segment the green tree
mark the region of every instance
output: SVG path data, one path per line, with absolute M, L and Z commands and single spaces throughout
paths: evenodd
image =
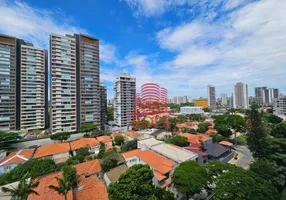
M 283 179 L 283 176 L 281 176 L 278 166 L 275 163 L 268 160 L 263 159 L 259 159 L 255 161 L 250 165 L 250 171 L 254 172 L 255 173 L 261 178 L 267 181 L 269 181 L 273 183 L 273 184 L 277 186 Z
M 67 195 L 70 190 L 71 190 L 72 186 L 72 184 L 63 178 L 54 177 L 57 179 L 58 185 L 59 186 L 49 185 L 49 188 L 55 191 L 60 195 L 63 195 L 65 200 L 67 200 Z
M 275 115 L 268 115 L 270 116 L 265 116 L 265 117 L 269 123 L 278 124 L 282 122 L 283 120 L 283 119 Z
M 61 133 L 56 133 L 51 135 L 50 138 L 52 140 L 57 140 L 62 142 L 65 141 L 70 138 L 71 132 L 59 132 Z
M 107 109 L 107 120 L 109 121 L 113 121 L 114 119 L 114 107 L 112 106 L 108 106 Z
M 247 144 L 254 157 L 261 158 L 265 157 L 267 154 L 267 148 L 268 144 L 266 126 L 265 122 L 263 121 L 262 114 L 258 112 L 259 111 L 253 108 L 247 113 L 248 125 Z
M 67 165 L 75 165 L 81 163 L 85 160 L 85 156 L 81 155 L 78 155 L 77 153 L 77 155 L 70 157 L 66 162 Z
M 104 158 L 101 164 L 101 167 L 104 172 L 107 172 L 111 169 L 117 166 L 117 159 L 115 158 L 109 157 L 105 157 L 107 158 Z
M 185 137 L 177 135 L 173 136 L 171 138 L 167 139 L 166 143 L 168 143 L 176 145 L 181 147 L 188 146 L 188 139 Z
M 117 182 L 111 184 L 108 188 L 109 199 L 112 200 L 169 200 L 174 200 L 174 197 L 168 192 L 160 189 L 154 186 L 152 181 L 153 173 L 150 169 L 148 165 L 138 164 L 140 165 L 134 165 L 128 169 L 125 173 L 121 174 Z
M 210 136 L 212 136 L 212 139 L 214 143 L 218 143 L 227 139 L 223 136 L 217 133 L 214 133 Z
M 87 131 L 87 133 L 91 132 L 95 130 L 99 130 L 98 129 L 97 125 L 90 122 L 90 123 L 81 124 L 80 128 L 80 132 L 82 133 L 86 133 Z
M 124 137 L 122 136 L 116 136 L 114 139 L 115 144 L 120 146 L 121 145 L 124 143 Z
M 121 145 L 121 152 L 125 152 L 135 149 L 137 149 L 137 141 L 139 141 L 135 139 L 135 140 L 130 141 L 126 142 L 122 147 Z
M 33 182 L 32 179 L 28 180 L 28 175 L 26 174 L 25 176 L 21 178 L 21 179 L 16 187 L 2 187 L 2 191 L 5 193 L 9 193 L 13 198 L 13 199 L 18 200 L 27 200 L 28 196 L 31 194 L 39 195 L 34 189 L 38 187 L 39 183 L 39 181 Z
M 188 118 L 184 115 L 180 115 L 177 117 L 180 122 L 185 122 L 187 119 Z
M 63 179 L 71 184 L 71 186 L 75 187 L 77 184 L 77 175 L 76 168 L 72 166 L 63 166 L 61 169 L 63 173 Z
M 271 135 L 277 138 L 286 138 L 286 123 L 281 123 L 277 124 L 273 129 L 272 128 Z
M 88 149 L 89 148 L 84 147 L 84 148 L 77 149 L 76 151 L 76 155 L 81 155 L 85 157 L 89 155 L 90 155 L 90 153 Z
M 222 173 L 217 180 L 216 186 L 213 190 L 214 194 L 215 192 L 214 200 L 260 200 L 264 199 L 271 200 L 278 200 L 278 193 L 275 187 L 270 183 L 258 177 L 255 173 L 245 170 L 241 168 L 237 168 L 236 170 L 226 173 Z
M 105 144 L 102 142 L 100 142 L 100 147 L 99 152 L 97 156 L 98 158 L 102 158 L 104 156 L 105 150 Z
M 208 125 L 209 126 L 211 125 L 209 123 L 201 122 L 203 123 L 199 123 L 198 127 L 197 132 L 201 133 L 205 133 L 208 129 Z
M 230 129 L 227 124 L 217 124 L 219 125 L 215 125 L 215 129 L 217 130 L 218 134 L 219 134 L 224 137 L 227 138 L 231 135 L 232 135 L 232 131 Z
M 202 189 L 207 186 L 207 174 L 206 170 L 202 168 L 199 164 L 194 161 L 188 161 L 180 164 L 175 170 L 172 177 L 172 181 L 174 182 L 175 186 L 179 192 L 185 193 L 187 195 L 187 199 L 189 199 L 189 195 L 193 195 L 201 192 Z

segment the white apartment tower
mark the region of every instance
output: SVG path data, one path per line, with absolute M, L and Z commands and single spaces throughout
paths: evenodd
M 249 106 L 248 89 L 248 85 L 240 82 L 233 86 L 233 108 L 243 108 L 247 109 Z
M 136 79 L 132 77 L 127 73 L 121 73 L 116 79 L 114 86 L 114 119 L 116 124 L 120 127 L 127 127 L 131 122 L 135 114 L 135 106 L 136 84 Z
M 46 122 L 47 112 L 46 108 L 47 98 L 47 69 L 47 52 L 43 49 L 35 47 L 28 45 L 21 45 L 21 69 L 20 106 L 20 130 L 25 130 L 44 129 L 46 126 Z
M 286 119 L 286 95 L 279 95 L 278 98 L 274 98 L 273 101 L 273 113 L 278 116 L 284 119 Z
M 223 92 L 225 93 L 221 93 L 221 94 L 222 103 L 221 101 L 222 105 L 227 105 L 227 93 Z
M 63 36 L 55 34 L 50 34 L 50 59 L 51 87 L 50 85 L 51 93 L 51 110 L 50 114 L 51 120 L 51 133 L 63 132 L 64 131 L 77 131 L 76 106 L 76 39 L 72 36 L 67 35 Z
M 216 94 L 215 87 L 211 85 L 208 85 L 207 88 L 208 106 L 209 108 L 214 109 L 216 108 Z

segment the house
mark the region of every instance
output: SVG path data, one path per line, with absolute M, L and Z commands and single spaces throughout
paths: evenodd
M 120 165 L 112 169 L 108 172 L 104 174 L 104 181 L 107 186 L 111 185 L 110 184 L 110 183 L 114 183 L 117 182 L 121 174 L 125 172 L 128 168 L 129 167 L 125 164 L 121 164 L 123 165 Z
M 149 138 L 147 139 L 138 141 L 137 144 L 138 148 L 143 150 L 151 150 L 169 159 L 177 163 L 181 163 L 186 161 L 193 160 L 195 161 L 198 157 L 199 156 L 195 153 L 187 151 L 183 149 L 179 149 L 171 145 L 167 144 L 162 141 L 157 140 L 153 138 Z
M 233 153 L 230 148 L 217 143 L 212 143 L 207 145 L 204 152 L 206 152 L 208 155 L 208 160 L 212 161 L 216 161 L 224 163 L 228 162 L 233 156 Z
M 109 145 L 112 146 L 112 139 L 108 136 L 104 135 L 106 136 L 100 136 L 96 138 L 99 142 L 103 142 L 105 145 Z
M 100 145 L 99 141 L 94 138 L 80 138 L 80 139 L 70 142 L 72 153 L 73 151 L 73 155 L 76 155 L 76 150 L 82 148 L 88 148 L 89 152 L 97 155 L 99 152 Z
M 26 162 L 31 159 L 34 153 L 35 149 L 23 149 L 18 151 L 12 152 L 5 158 L 0 162 L 0 174 L 5 173 L 7 173 L 14 168 L 20 164 L 22 164 Z
M 50 158 L 54 160 L 56 164 L 66 162 L 70 156 L 70 144 L 68 143 L 56 143 L 54 144 L 50 144 L 43 146 L 39 147 L 36 151 L 34 158 Z
M 233 145 L 233 143 L 226 141 L 222 141 L 218 143 L 220 144 L 227 147 L 231 148 Z
M 128 138 L 130 139 L 128 140 L 139 139 L 141 138 L 141 134 L 140 133 L 136 131 L 131 130 L 129 132 L 128 130 L 125 134 L 127 137 Z
M 189 140 L 188 141 L 189 145 L 196 144 L 201 144 L 205 147 L 207 144 L 212 143 L 212 138 L 204 134 L 195 134 L 183 133 L 179 135 L 185 137 Z
M 108 200 L 108 194 L 103 182 L 100 178 L 101 167 L 98 160 L 89 161 L 73 166 L 76 168 L 78 177 L 78 184 L 77 188 L 68 191 L 67 200 Z M 28 200 L 60 200 L 64 199 L 63 195 L 60 195 L 55 191 L 49 188 L 49 185 L 53 185 L 58 186 L 57 178 L 62 178 L 62 172 L 61 171 L 36 178 L 35 181 L 39 181 L 39 185 L 35 190 L 39 195 L 32 194 L 28 196 Z
M 153 182 L 155 185 L 160 186 L 164 185 L 167 179 L 168 180 L 169 179 L 174 171 L 174 170 L 177 165 L 177 163 L 151 150 L 146 150 L 137 149 L 130 151 L 122 154 L 126 162 L 126 164 L 129 168 L 135 164 L 145 164 L 149 165 L 149 166 L 153 172 L 154 175 Z

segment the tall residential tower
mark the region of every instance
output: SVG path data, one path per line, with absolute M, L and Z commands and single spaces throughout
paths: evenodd
M 249 106 L 248 89 L 248 85 L 240 82 L 233 86 L 233 107 L 236 108 L 243 108 L 247 109 Z
M 211 85 L 209 85 L 207 86 L 207 90 L 208 106 L 209 108 L 214 109 L 216 108 L 216 94 L 215 87 Z

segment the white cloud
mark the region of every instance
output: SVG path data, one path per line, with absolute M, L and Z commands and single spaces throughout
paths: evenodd
M 140 16 L 140 15 L 147 16 L 157 16 L 162 14 L 167 10 L 176 6 L 181 6 L 189 2 L 191 0 L 123 0 L 121 1 L 125 1 L 130 8 L 134 11 L 135 15 Z
M 25 40 L 32 43 L 36 46 L 42 47 L 48 50 L 49 44 L 49 33 L 55 33 L 63 35 L 68 34 L 80 33 L 84 33 L 88 34 L 87 30 L 77 26 L 73 19 L 69 16 L 67 16 L 59 10 L 52 11 L 38 8 L 34 8 L 27 4 L 19 1 L 8 1 L 2 0 L 0 3 L 0 32 L 4 34 L 17 37 Z M 117 61 L 116 52 L 116 48 L 112 45 L 102 41 L 100 46 L 101 52 L 101 61 L 108 63 L 115 62 Z

